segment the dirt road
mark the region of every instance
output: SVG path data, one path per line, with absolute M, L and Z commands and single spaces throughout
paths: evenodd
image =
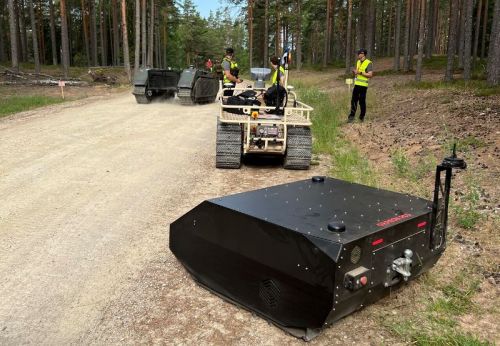
M 0 344 L 139 343 L 217 343 L 238 342 L 245 343 L 296 342 L 293 338 L 249 313 L 224 302 L 196 285 L 168 250 L 168 224 L 206 198 L 310 177 L 327 171 L 323 165 L 313 167 L 310 171 L 286 171 L 277 163 L 246 165 L 239 171 L 216 170 L 214 164 L 216 105 L 185 107 L 173 102 L 138 105 L 129 93 L 46 108 L 0 120 Z M 323 341 L 342 340 L 342 335 L 331 329 Z

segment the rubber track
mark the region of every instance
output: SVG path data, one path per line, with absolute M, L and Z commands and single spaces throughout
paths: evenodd
M 287 148 L 284 163 L 284 168 L 287 169 L 304 170 L 309 169 L 312 155 L 312 137 L 310 128 L 306 127 L 289 127 L 287 133 Z
M 218 122 L 217 127 L 216 152 L 216 168 L 223 168 L 236 169 L 241 167 L 242 141 L 241 126 L 238 124 L 230 124 Z
M 182 105 L 190 106 L 195 104 L 194 103 L 191 97 L 191 89 L 180 89 L 177 94 L 181 104 Z

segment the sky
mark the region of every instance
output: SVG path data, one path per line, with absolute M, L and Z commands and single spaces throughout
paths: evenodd
M 214 11 L 224 5 L 222 5 L 220 0 L 193 0 L 193 2 L 197 8 L 197 10 L 200 14 L 201 16 L 207 18 L 209 15 L 211 9 L 214 13 Z

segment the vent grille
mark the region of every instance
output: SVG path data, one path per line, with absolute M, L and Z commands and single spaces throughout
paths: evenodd
M 280 290 L 277 284 L 271 279 L 261 281 L 259 289 L 259 296 L 266 305 L 268 307 L 271 309 L 275 309 L 278 306 L 280 298 Z
M 362 252 L 360 247 L 359 246 L 355 246 L 351 252 L 351 256 L 350 257 L 351 261 L 353 264 L 357 264 L 360 260 L 361 258 L 361 254 Z

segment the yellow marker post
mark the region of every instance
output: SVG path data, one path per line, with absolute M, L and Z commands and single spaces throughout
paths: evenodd
M 350 92 L 351 86 L 353 83 L 353 79 L 349 78 L 345 80 L 345 82 L 348 86 L 349 94 Z

